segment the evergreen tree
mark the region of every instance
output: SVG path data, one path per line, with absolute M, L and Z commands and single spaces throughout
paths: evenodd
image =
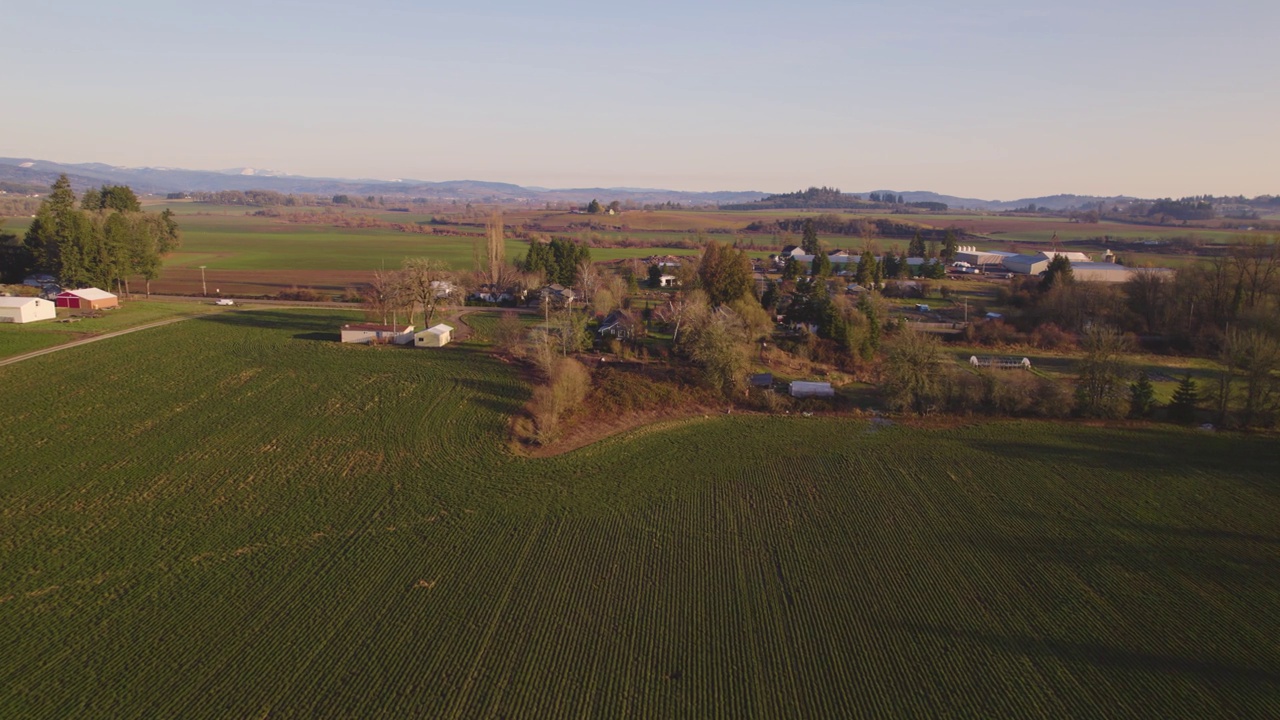
M 764 292 L 761 297 L 760 302 L 763 307 L 771 312 L 776 308 L 779 292 L 778 284 L 773 281 L 769 281 Z
M 810 255 L 818 255 L 822 254 L 822 247 L 812 218 L 808 218 L 804 221 L 801 246 L 804 253 Z
M 908 257 L 925 257 L 925 245 L 922 236 L 918 230 L 908 245 L 907 254 Z
M 832 273 L 832 264 L 828 256 L 822 252 L 818 252 L 814 257 L 811 266 L 812 275 L 816 277 L 829 277 Z
M 587 212 L 593 214 L 597 214 L 602 211 L 602 207 L 597 199 L 593 199 L 587 206 Z
M 88 211 L 93 211 L 103 209 L 101 192 L 93 188 L 89 188 L 84 193 L 81 199 L 81 209 Z
M 948 263 L 953 262 L 957 249 L 957 240 L 954 230 L 948 229 L 945 234 L 941 256 L 944 261 Z
M 891 249 L 886 252 L 880 265 L 880 270 L 883 277 L 892 279 L 898 277 L 899 267 L 901 262 L 898 256 L 894 250 Z
M 1130 396 L 1130 407 L 1129 416 L 1133 418 L 1144 418 L 1150 415 L 1154 402 L 1154 388 L 1146 372 L 1140 371 L 1136 381 L 1129 386 Z
M 868 287 L 873 280 L 875 272 L 873 267 L 875 263 L 875 258 L 868 249 L 864 249 L 861 255 L 856 269 L 855 280 L 861 286 Z
M 657 263 L 648 265 L 648 284 L 650 288 L 657 288 L 661 287 L 661 281 L 662 271 L 660 266 Z
M 1073 269 L 1070 260 L 1064 255 L 1056 255 L 1049 263 L 1040 286 L 1042 290 L 1046 291 L 1057 285 L 1064 285 L 1072 283 L 1074 279 Z
M 1186 424 L 1194 422 L 1196 409 L 1200 398 L 1195 380 L 1188 373 L 1180 382 L 1168 407 L 1168 418 L 1175 422 Z
M 793 256 L 789 256 L 784 264 L 782 275 L 782 280 L 794 280 L 801 276 L 801 268 L 799 263 Z
M 868 330 L 863 339 L 859 350 L 861 357 L 865 360 L 870 360 L 879 350 L 881 342 L 881 322 L 874 303 L 871 299 L 869 294 L 865 294 L 860 301 L 859 308 L 868 320 Z

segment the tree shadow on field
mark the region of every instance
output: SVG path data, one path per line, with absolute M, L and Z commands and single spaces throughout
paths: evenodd
M 1114 520 L 1080 519 L 1027 511 L 1015 511 L 1008 514 L 1036 524 L 1043 523 L 1057 524 L 1065 528 L 1077 529 L 1081 532 L 1095 532 L 1099 528 L 1131 533 L 1143 533 L 1162 537 L 1167 541 L 1176 541 L 1180 539 L 1191 541 L 1209 540 L 1214 541 L 1241 542 L 1280 545 L 1280 536 L 1264 535 L 1217 528 L 1197 527 L 1177 527 L 1125 520 Z
M 1236 480 L 1273 495 L 1280 493 L 1280 474 L 1276 470 L 1275 458 L 1280 455 L 1280 441 L 1269 437 L 1251 437 L 1225 433 L 1193 433 L 1171 429 L 1126 429 L 1110 433 L 1104 430 L 1057 425 L 1052 440 L 1026 441 L 1011 433 L 1007 440 L 974 440 L 970 447 L 1001 457 L 1027 460 L 1067 467 L 1087 468 L 1116 472 L 1164 472 L 1174 475 L 1184 474 L 1188 469 Z
M 529 394 L 524 387 L 516 383 L 504 383 L 486 379 L 464 378 L 456 380 L 458 385 L 471 391 L 476 394 L 470 401 L 480 406 L 505 416 L 512 415 L 519 412 L 521 408 L 529 399 Z
M 1249 588 L 1260 589 L 1271 582 L 1267 578 L 1280 577 L 1280 555 L 1266 541 L 1212 540 L 1147 533 L 1123 534 L 1085 522 L 1060 524 L 1045 519 L 1038 527 L 1041 531 L 1030 535 L 995 533 L 951 537 L 948 542 L 971 548 L 983 555 L 997 557 L 1001 563 L 1023 566 L 1033 574 L 1037 568 L 1054 565 L 1066 567 L 1075 573 L 1087 573 L 1096 569 L 1119 568 L 1131 575 L 1176 575 L 1200 581 L 1206 580 L 1243 590 Z
M 890 623 L 907 632 L 962 643 L 982 645 L 1007 654 L 1056 660 L 1071 664 L 1087 664 L 1102 669 L 1189 676 L 1224 692 L 1223 684 L 1247 684 L 1255 690 L 1269 694 L 1280 690 L 1280 674 L 1271 669 L 1245 666 L 1204 656 L 1194 658 L 1178 657 L 1138 650 L 1119 648 L 1095 642 L 1063 640 L 1049 637 L 1030 637 L 959 628 L 927 623 Z
M 237 310 L 198 316 L 199 321 L 237 327 L 287 331 L 295 331 L 300 339 L 327 339 L 336 341 L 340 337 L 338 332 L 342 325 L 353 322 L 351 315 L 319 311 Z

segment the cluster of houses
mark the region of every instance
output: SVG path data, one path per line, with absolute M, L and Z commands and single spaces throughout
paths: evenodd
M 81 311 L 96 311 L 118 307 L 119 301 L 117 295 L 95 288 L 59 291 L 52 299 L 41 297 L 0 297 L 0 323 L 27 323 L 56 319 L 56 308 L 64 308 Z

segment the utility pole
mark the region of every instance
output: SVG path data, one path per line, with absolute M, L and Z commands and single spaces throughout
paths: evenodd
M 207 287 L 205 275 L 205 264 L 198 267 L 201 271 L 202 285 L 202 296 L 207 296 Z

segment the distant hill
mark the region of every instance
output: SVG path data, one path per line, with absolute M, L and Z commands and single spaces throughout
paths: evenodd
M 953 196 L 926 191 L 875 190 L 863 193 L 844 193 L 836 188 L 824 187 L 811 187 L 806 190 L 771 195 L 752 202 L 725 206 L 725 210 L 784 209 L 872 210 L 916 206 L 945 205 L 947 209 L 990 211 L 1005 211 L 1026 208 L 1031 205 L 1054 211 L 1094 208 L 1100 202 L 1107 204 L 1126 203 L 1137 199 L 1129 196 L 1105 197 L 1064 194 L 1044 197 L 1026 198 L 1010 201 L 986 200 Z M 930 210 L 940 210 L 942 207 L 925 207 Z M 883 201 L 886 196 L 892 200 Z
M 580 188 L 560 189 L 532 188 L 506 183 L 465 180 L 437 182 L 406 179 L 394 180 L 315 178 L 252 168 L 239 168 L 217 171 L 204 171 L 169 168 L 127 168 L 95 163 L 68 164 L 28 158 L 0 158 L 0 180 L 22 186 L 48 187 L 62 174 L 67 174 L 76 190 L 106 184 L 127 184 L 139 193 L 165 194 L 175 192 L 238 190 L 270 190 L 285 193 L 372 195 L 483 202 L 514 202 L 536 204 L 549 202 L 586 203 L 591 200 L 632 202 L 640 204 L 677 203 L 689 206 L 750 202 L 766 196 L 761 192 L 693 192 L 640 188 Z
M 955 210 L 1008 211 L 1034 206 L 1052 211 L 1092 209 L 1102 202 L 1106 206 L 1131 203 L 1139 199 L 1128 196 L 1106 197 L 1066 194 L 1003 201 L 961 197 L 926 191 L 879 190 L 863 193 L 844 193 L 835 188 L 817 187 L 792 193 L 770 194 L 752 191 L 689 192 L 665 189 L 625 187 L 551 188 L 522 186 L 508 183 L 468 180 L 441 181 L 314 178 L 258 168 L 234 168 L 212 171 L 159 167 L 129 168 L 97 163 L 68 164 L 29 158 L 0 158 L 0 188 L 14 193 L 48 188 L 60 174 L 67 174 L 77 191 L 104 184 L 127 184 L 140 193 L 161 194 L 198 191 L 253 190 L 330 195 L 380 196 L 468 202 L 512 203 L 539 205 L 550 202 L 585 204 L 593 199 L 648 204 L 678 203 L 684 206 L 719 206 L 726 209 L 796 209 L 873 210 L 936 202 Z M 901 198 L 902 205 L 871 201 L 872 196 Z
M 1093 208 L 1100 202 L 1109 205 L 1134 201 L 1138 199 L 1130 196 L 1112 196 L 1108 197 L 1065 194 L 1021 199 L 1010 201 L 987 200 L 959 197 L 924 191 L 905 191 L 896 193 L 904 197 L 906 203 L 921 202 L 937 202 L 946 204 L 949 208 L 988 211 L 1005 211 L 1021 209 L 1033 204 L 1040 208 L 1056 211 L 1087 209 Z M 888 194 L 895 191 L 876 191 Z

